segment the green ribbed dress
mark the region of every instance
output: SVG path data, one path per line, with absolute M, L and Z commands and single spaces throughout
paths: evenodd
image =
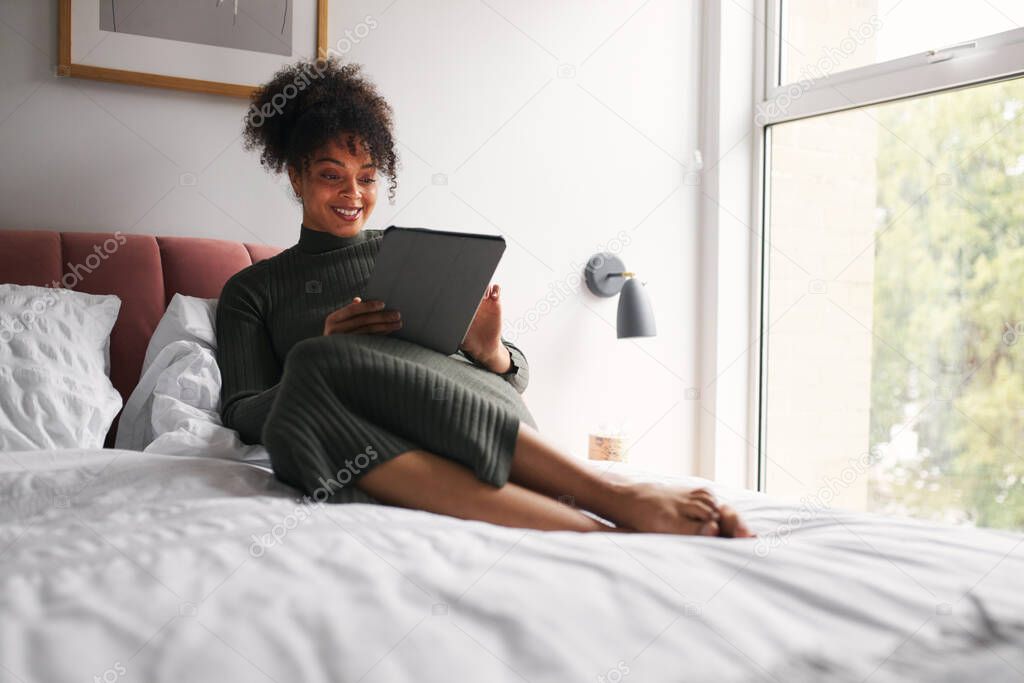
M 383 237 L 383 230 L 364 230 L 349 238 L 301 227 L 299 241 L 295 245 L 232 276 L 223 288 L 217 310 L 217 359 L 222 376 L 221 415 L 224 425 L 237 430 L 243 442 L 265 444 L 277 478 L 322 502 L 376 502 L 355 485 L 359 477 L 374 466 L 410 449 L 423 448 L 467 466 L 481 480 L 501 487 L 507 480 L 520 420 L 536 428 L 536 424 L 521 397 L 530 376 L 523 351 L 502 337 L 513 362 L 507 374 L 495 374 L 461 352 L 449 356 L 404 340 L 380 334 L 340 334 L 322 336 L 325 316 L 363 293 Z

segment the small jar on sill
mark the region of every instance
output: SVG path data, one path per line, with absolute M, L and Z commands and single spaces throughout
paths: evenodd
M 628 435 L 621 424 L 600 423 L 597 429 L 589 434 L 588 459 L 597 461 L 628 462 Z

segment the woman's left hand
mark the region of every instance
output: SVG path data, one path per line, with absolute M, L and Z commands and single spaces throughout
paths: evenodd
M 502 318 L 501 314 L 500 285 L 493 284 L 488 286 L 460 347 L 494 372 L 499 373 L 507 372 L 512 365 L 508 350 L 501 341 Z

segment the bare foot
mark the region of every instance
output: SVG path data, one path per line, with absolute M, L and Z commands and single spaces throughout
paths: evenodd
M 721 515 L 713 496 L 706 488 L 690 489 L 658 483 L 636 482 L 625 487 L 613 522 L 620 526 L 639 532 L 716 536 L 721 534 Z M 738 517 L 730 528 L 735 529 Z

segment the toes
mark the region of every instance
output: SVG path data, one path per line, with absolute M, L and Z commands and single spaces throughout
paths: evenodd
M 718 523 L 714 521 L 710 521 L 703 524 L 700 530 L 700 535 L 709 536 L 718 536 L 720 531 Z
M 701 521 L 717 520 L 719 517 L 719 512 L 709 505 L 699 500 L 690 500 L 682 505 L 682 509 L 686 515 Z
M 704 488 L 699 488 L 687 492 L 691 496 L 700 499 L 709 504 L 716 505 L 716 502 L 713 494 L 708 490 Z
M 718 514 L 720 506 L 711 494 L 691 494 L 688 496 L 691 501 L 699 502 L 713 510 Z
M 721 521 L 721 531 L 723 536 L 730 537 L 736 537 L 740 522 L 737 514 L 731 506 L 724 505 L 720 507 Z
M 749 538 L 755 536 L 741 519 L 737 511 L 731 505 L 710 506 L 705 502 L 691 498 L 680 506 L 679 510 L 694 521 L 690 523 L 685 523 L 678 533 L 706 536 L 718 536 L 736 538 Z M 688 492 L 692 496 L 697 492 Z
M 721 535 L 729 537 L 742 538 L 754 537 L 754 535 L 747 526 L 741 519 L 737 511 L 727 504 L 720 507 L 721 520 Z

